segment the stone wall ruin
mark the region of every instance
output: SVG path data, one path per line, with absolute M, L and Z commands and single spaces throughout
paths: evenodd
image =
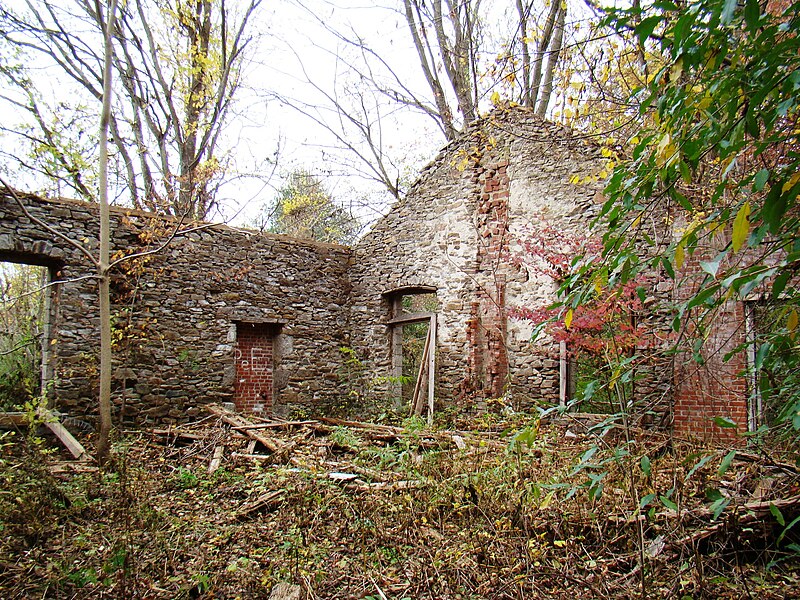
M 332 407 L 339 398 L 337 370 L 340 363 L 340 347 L 347 344 L 349 248 L 213 225 L 178 234 L 164 250 L 145 259 L 122 264 L 112 278 L 115 348 L 114 401 L 117 412 L 124 411 L 124 418 L 138 422 L 175 421 L 191 417 L 204 402 L 234 401 L 238 382 L 236 377 L 237 331 L 243 327 L 268 329 L 273 333 L 270 378 L 260 382 L 262 388 L 240 403 L 242 409 L 252 409 L 259 393 L 263 410 L 287 411 L 294 407 Z M 53 291 L 53 394 L 61 411 L 76 414 L 94 413 L 97 384 L 98 340 L 97 286 L 92 278 L 95 269 L 81 252 L 30 220 L 7 193 L 0 195 L 0 259 L 47 265 L 61 282 Z M 97 250 L 98 215 L 97 206 L 75 201 L 23 197 L 29 213 L 91 249 Z M 188 229 L 184 223 L 136 211 L 112 208 L 112 253 L 117 256 L 156 247 L 176 229 Z
M 463 135 L 443 149 L 410 190 L 352 249 L 217 225 L 185 225 L 172 219 L 125 209 L 112 210 L 113 251 L 118 257 L 158 246 L 177 229 L 182 230 L 163 251 L 119 266 L 113 279 L 116 346 L 113 397 L 118 416 L 140 423 L 177 421 L 191 417 L 207 402 L 234 401 L 241 410 L 322 413 L 370 398 L 379 405 L 398 406 L 399 333 L 409 322 L 435 325 L 435 407 L 482 411 L 494 397 L 518 410 L 560 402 L 567 392 L 564 348 L 546 339 L 531 343 L 531 323 L 508 317 L 511 308 L 545 306 L 555 300 L 556 282 L 522 260 L 524 240 L 545 225 L 575 237 L 585 236 L 602 200 L 602 182 L 591 176 L 604 169 L 605 160 L 595 146 L 521 108 L 499 110 L 467 127 Z M 93 267 L 82 253 L 29 218 L 10 195 L 0 193 L 0 259 L 46 265 L 60 282 L 50 294 L 51 338 L 45 357 L 59 410 L 79 415 L 95 413 L 98 319 Z M 69 200 L 45 200 L 25 194 L 23 201 L 32 215 L 96 251 L 98 226 L 96 206 Z M 679 390 L 678 430 L 692 430 L 692 388 L 676 384 L 674 365 L 656 365 L 640 379 L 637 392 L 665 415 L 660 424 L 670 424 L 674 388 Z M 436 299 L 434 313 L 406 314 L 402 298 L 424 294 Z M 663 299 L 675 293 L 672 284 L 654 273 L 650 293 Z M 651 315 L 653 329 L 669 330 L 666 315 Z

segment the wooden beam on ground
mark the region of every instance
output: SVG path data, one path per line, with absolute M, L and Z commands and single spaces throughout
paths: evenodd
M 10 427 L 15 428 L 22 427 L 26 427 L 28 423 L 26 419 L 26 414 L 21 412 L 2 412 L 0 415 L 0 427 Z
M 44 415 L 46 418 L 44 424 L 61 442 L 73 456 L 76 460 L 82 460 L 91 458 L 85 449 L 59 421 L 48 411 Z
M 262 423 L 237 427 L 232 427 L 232 429 L 237 431 L 254 430 L 276 428 L 285 428 L 319 424 L 319 422 L 314 420 L 305 420 L 303 421 L 287 421 L 268 423 Z
M 208 472 L 210 474 L 212 474 L 220 467 L 224 452 L 224 445 L 215 446 L 212 458 L 209 465 Z
M 76 460 L 88 460 L 92 458 L 85 449 L 59 421 L 53 413 L 45 409 L 39 411 L 38 419 L 40 419 L 43 425 L 48 428 L 72 455 Z M 10 427 L 27 427 L 29 423 L 27 414 L 19 412 L 8 412 L 4 413 L 0 413 L 0 426 Z
M 220 406 L 212 404 L 206 407 L 208 411 L 215 415 L 220 417 L 223 421 L 243 432 L 250 438 L 259 442 L 272 452 L 276 453 L 280 453 L 285 450 L 284 446 L 248 428 L 252 423 L 248 422 L 247 419 L 235 414 Z

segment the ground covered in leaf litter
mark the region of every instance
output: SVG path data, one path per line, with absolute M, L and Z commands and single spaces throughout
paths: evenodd
M 800 597 L 800 548 L 792 521 L 800 515 L 800 477 L 796 468 L 772 455 L 688 445 L 660 434 L 637 431 L 629 443 L 613 428 L 600 439 L 573 419 L 546 425 L 520 415 L 511 420 L 483 419 L 484 431 L 432 431 L 415 419 L 402 428 L 328 420 L 293 422 L 247 419 L 214 406 L 214 413 L 198 422 L 176 428 L 126 433 L 116 445 L 112 465 L 101 471 L 88 464 L 62 460 L 47 444 L 19 433 L 2 438 L 0 513 L 0 598 L 268 598 L 279 581 L 299 585 L 306 598 L 410 599 L 435 598 L 746 598 Z

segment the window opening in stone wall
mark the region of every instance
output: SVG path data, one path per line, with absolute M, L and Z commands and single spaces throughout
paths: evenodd
M 397 404 L 406 409 L 411 414 L 423 415 L 426 408 L 430 419 L 432 415 L 433 392 L 435 387 L 435 367 L 437 316 L 440 306 L 433 287 L 402 289 L 391 294 L 392 313 L 390 322 L 391 334 L 392 379 L 393 391 Z
M 13 411 L 47 391 L 47 383 L 52 380 L 51 315 L 54 300 L 55 286 L 48 286 L 56 272 L 48 267 L 22 263 L 0 262 L 0 411 Z
M 271 414 L 274 403 L 274 345 L 279 326 L 274 324 L 252 323 L 236 323 L 235 371 L 234 402 L 237 410 L 244 412 Z
M 613 388 L 601 382 L 611 381 L 613 367 L 601 356 L 577 352 L 570 355 L 568 363 L 568 384 L 569 388 L 568 397 L 574 401 L 574 409 L 579 412 L 597 414 L 613 414 L 619 412 L 619 393 L 624 398 L 631 398 L 633 393 L 633 381 L 620 382 Z

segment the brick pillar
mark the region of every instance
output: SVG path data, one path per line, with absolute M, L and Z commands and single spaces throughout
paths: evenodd
M 745 314 L 744 303 L 739 301 L 728 301 L 714 316 L 709 335 L 700 351 L 704 361 L 699 365 L 688 351 L 676 356 L 674 415 L 674 429 L 676 433 L 697 437 L 712 441 L 733 441 L 737 434 L 747 430 L 748 418 L 746 365 L 746 352 L 739 351 L 726 362 L 723 357 L 745 341 Z M 714 417 L 724 417 L 736 422 L 737 428 L 721 428 L 714 424 Z
M 474 303 L 467 338 L 470 346 L 468 362 L 471 376 L 484 393 L 495 397 L 502 396 L 508 374 L 508 360 L 506 344 L 507 320 L 505 301 L 506 284 L 505 277 L 500 271 L 505 263 L 508 246 L 509 179 L 507 173 L 508 161 L 498 161 L 485 167 L 477 165 L 474 180 L 478 186 L 477 219 L 478 247 L 476 251 L 476 279 L 481 286 L 477 293 L 478 302 Z
M 738 439 L 736 434 L 746 431 L 748 426 L 748 385 L 746 373 L 747 365 L 746 351 L 733 351 L 746 343 L 746 318 L 744 301 L 728 300 L 702 323 L 706 331 L 698 331 L 692 319 L 702 311 L 698 309 L 688 311 L 684 318 L 689 325 L 687 340 L 691 341 L 700 336 L 706 337 L 699 351 L 703 363 L 699 363 L 694 359 L 692 350 L 686 349 L 675 356 L 674 385 L 673 428 L 677 434 L 700 438 L 710 441 L 732 441 Z M 716 252 L 714 247 L 689 257 L 679 274 L 680 278 L 676 291 L 676 300 L 685 302 L 695 294 L 701 281 L 706 277 L 700 266 L 700 261 Z M 714 417 L 725 417 L 736 423 L 736 428 L 721 428 L 714 424 Z M 725 362 L 728 353 L 732 357 Z

